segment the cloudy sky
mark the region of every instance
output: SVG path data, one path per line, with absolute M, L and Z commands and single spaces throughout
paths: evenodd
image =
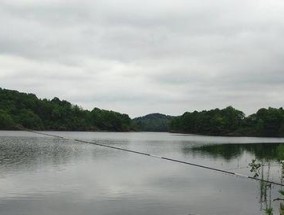
M 97 107 L 127 113 L 132 117 L 139 116 L 154 112 L 159 112 L 172 115 L 179 115 L 186 111 L 222 108 L 231 105 L 249 114 L 263 107 L 282 107 L 284 102 L 284 1 L 279 0 L 157 0 L 17 0 L 0 0 L 0 87 L 36 94 L 40 98 L 51 99 L 55 96 L 69 101 L 86 109 Z

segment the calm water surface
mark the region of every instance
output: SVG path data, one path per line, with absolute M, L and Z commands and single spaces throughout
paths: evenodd
M 264 214 L 264 210 L 270 203 L 274 210 L 274 214 L 279 214 L 280 201 L 272 201 L 280 195 L 277 191 L 282 188 L 274 185 L 267 192 L 266 199 L 261 195 L 259 182 L 232 176 L 199 168 L 97 146 L 25 132 L 0 131 L 0 215 L 108 215 L 112 214 L 121 215 L 190 215 L 245 215 Z M 278 152 L 283 146 L 284 139 L 278 138 L 249 138 L 215 137 L 161 133 L 120 133 L 98 132 L 46 132 L 74 139 L 80 139 L 153 154 L 196 163 L 232 171 L 252 176 L 248 164 L 255 158 L 266 163 L 263 169 L 264 177 L 280 182 L 281 178 L 281 169 L 277 158 L 281 159 Z

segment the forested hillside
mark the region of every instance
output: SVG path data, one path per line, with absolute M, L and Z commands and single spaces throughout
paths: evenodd
M 134 118 L 133 120 L 133 124 L 137 130 L 143 131 L 147 131 L 164 132 L 169 131 L 169 127 L 170 123 L 173 118 L 174 117 L 162 114 L 156 113 L 152 113 L 154 114 L 149 114 L 145 116 L 141 117 Z
M 244 136 L 262 136 L 275 137 L 284 136 L 284 112 L 283 108 L 269 108 L 267 109 L 263 108 L 259 109 L 256 113 L 246 117 L 242 111 L 235 109 L 230 106 L 224 109 L 215 109 L 207 111 L 203 111 L 199 112 L 197 111 L 184 113 L 183 115 L 175 118 L 171 121 L 170 127 L 171 131 L 175 132 L 188 133 L 210 135 L 221 135 Z
M 83 109 L 66 101 L 56 97 L 50 100 L 37 98 L 35 94 L 29 94 L 0 88 L 0 130 L 17 129 L 22 127 L 26 128 L 40 130 L 98 131 L 102 130 L 111 131 L 128 131 L 132 130 L 145 131 L 169 131 L 173 132 L 212 135 L 252 136 L 284 137 L 284 112 L 283 108 L 261 108 L 256 113 L 246 117 L 243 112 L 230 106 L 223 109 L 215 109 L 207 111 L 203 111 L 185 112 L 182 116 L 174 117 L 161 114 L 151 114 L 131 120 L 127 114 L 95 108 L 91 111 Z
M 95 108 L 91 111 L 85 110 L 64 100 L 61 100 L 56 97 L 51 100 L 43 99 L 39 99 L 33 94 L 21 93 L 17 91 L 9 90 L 0 88 L 0 129 L 16 129 L 20 127 L 23 127 L 31 129 L 44 130 L 69 130 L 73 131 L 94 130 L 123 131 L 127 131 L 131 129 L 131 120 L 127 114 L 123 114 L 116 112 Z

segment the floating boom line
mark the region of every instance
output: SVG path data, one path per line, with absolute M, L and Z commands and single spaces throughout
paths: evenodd
M 147 153 L 134 150 L 127 149 L 119 147 L 102 144 L 91 141 L 87 141 L 78 139 L 74 139 L 61 136 L 57 135 L 50 134 L 33 130 L 20 128 L 22 129 L 21 130 L 46 136 L 62 139 L 69 140 L 81 143 L 90 144 L 102 147 L 126 152 L 130 153 L 137 154 L 154 158 L 164 160 L 181 164 L 183 164 L 200 168 L 209 170 L 226 174 L 239 177 L 253 180 L 267 183 L 280 186 L 284 186 L 284 184 L 277 182 L 258 178 L 230 171 L 217 168 L 190 162 L 171 158 L 167 157 L 160 156 Z

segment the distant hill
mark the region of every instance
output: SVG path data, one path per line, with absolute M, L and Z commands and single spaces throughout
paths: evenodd
M 135 118 L 132 120 L 133 124 L 134 127 L 139 131 L 146 131 L 161 132 L 165 132 L 169 131 L 169 127 L 171 120 L 175 117 L 157 113 L 153 113 L 145 116 Z
M 39 99 L 36 95 L 24 93 L 13 90 L 1 89 L 0 87 L 0 130 L 16 129 L 21 127 L 38 130 L 52 130 L 85 131 L 89 130 L 90 131 L 104 130 L 109 131 L 127 131 L 132 130 L 130 117 L 126 114 L 122 114 L 117 112 L 95 108 L 91 111 L 85 110 L 76 105 L 74 105 L 69 102 L 56 97 L 50 100 L 44 99 Z

